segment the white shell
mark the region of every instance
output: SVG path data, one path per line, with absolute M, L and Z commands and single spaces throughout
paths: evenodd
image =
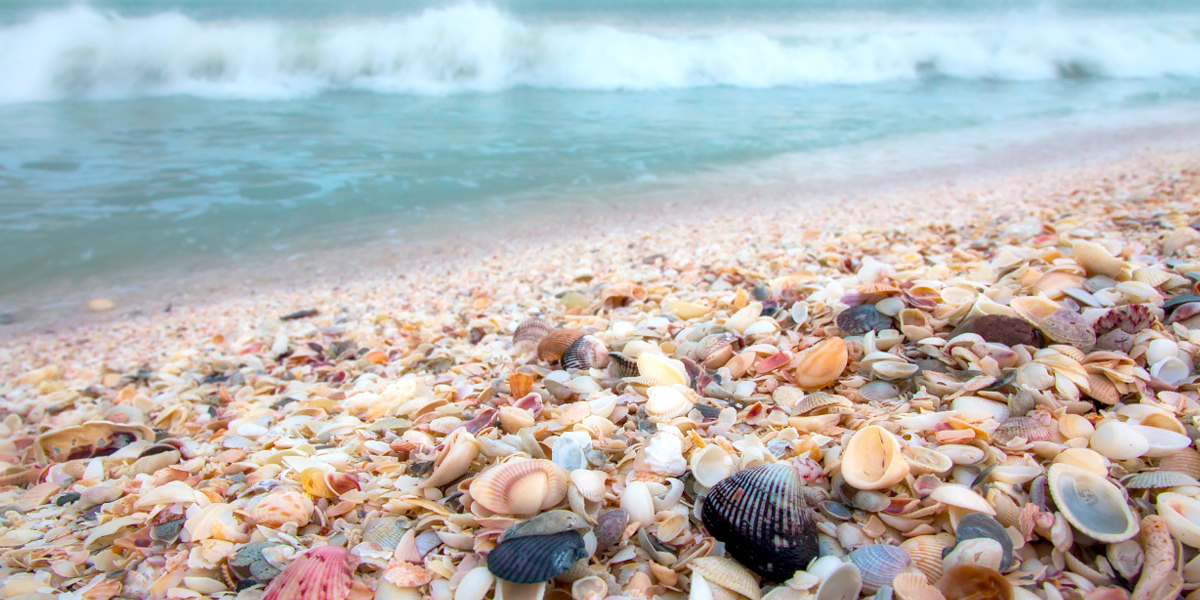
M 1168 357 L 1152 365 L 1150 371 L 1151 375 L 1166 382 L 1167 384 L 1175 385 L 1187 378 L 1190 372 L 1186 364 L 1178 358 L 1174 357 Z
M 1056 505 L 1074 527 L 1100 542 L 1112 543 L 1132 538 L 1139 533 L 1139 522 L 1129 510 L 1126 497 L 1122 489 L 1104 477 L 1083 469 L 1060 463 L 1051 466 L 1048 472 L 1048 486 Z
M 637 522 L 647 527 L 654 522 L 654 501 L 653 496 L 645 483 L 640 481 L 635 481 L 628 484 L 621 496 L 620 507 L 628 513 L 630 522 Z
M 1112 460 L 1125 460 L 1139 457 L 1145 455 L 1150 449 L 1149 441 L 1140 433 L 1127 424 L 1119 421 L 1109 420 L 1100 424 L 1090 439 L 1090 447 L 1097 452 Z
M 675 387 L 661 386 L 655 386 L 647 389 L 648 400 L 643 404 L 647 414 L 653 417 L 669 420 L 686 414 L 693 409 L 694 404 L 685 394 Z
M 1179 350 L 1176 342 L 1166 339 L 1157 339 L 1150 342 L 1146 350 L 1145 356 L 1147 364 L 1153 364 L 1158 363 L 1168 358 L 1178 357 Z
M 1127 424 L 1130 428 L 1144 437 L 1149 445 L 1149 450 L 1143 455 L 1150 457 L 1163 457 L 1191 446 L 1192 441 L 1188 436 L 1164 429 L 1136 424 Z
M 1200 548 L 1200 500 L 1174 492 L 1165 492 L 1158 495 L 1157 503 L 1158 514 L 1166 519 L 1168 527 L 1174 537 L 1184 544 L 1196 548 Z
M 690 458 L 690 467 L 697 482 L 706 487 L 711 487 L 721 480 L 733 473 L 734 461 L 723 448 L 715 444 L 710 444 L 704 448 L 693 451 Z
M 1001 403 L 974 396 L 962 396 L 951 402 L 951 409 L 960 412 L 965 420 L 972 422 L 978 422 L 990 418 L 1001 424 L 1010 417 L 1010 411 L 1006 404 Z
M 903 458 L 900 444 L 894 434 L 879 426 L 869 426 L 854 433 L 847 443 L 842 454 L 841 473 L 847 484 L 859 490 L 875 490 L 891 487 L 906 477 L 910 471 L 909 465 Z
M 638 371 L 641 377 L 647 377 L 653 380 L 660 386 L 669 386 L 677 384 L 686 385 L 688 381 L 686 369 L 681 361 L 658 354 L 644 352 L 637 357 Z
M 996 514 L 995 510 L 982 496 L 963 485 L 947 483 L 936 487 L 931 494 L 932 499 L 942 503 L 994 516 Z

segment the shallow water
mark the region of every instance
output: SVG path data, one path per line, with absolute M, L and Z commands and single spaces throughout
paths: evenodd
M 857 144 L 961 132 L 985 147 L 1001 131 L 1091 115 L 1104 122 L 1200 99 L 1200 8 L 1189 2 L 974 3 L 816 2 L 798 10 L 785 2 L 607 3 L 602 11 L 588 3 L 420 4 L 401 10 L 385 2 L 97 2 L 87 6 L 21 0 L 0 6 L 0 295 L 111 274 L 132 277 L 168 265 L 183 268 L 264 261 L 269 257 L 382 240 L 395 244 L 508 230 L 531 210 L 548 219 L 585 207 L 601 213 L 614 198 L 648 197 L 698 179 L 800 152 L 812 157 Z M 846 162 L 814 162 L 813 172 L 783 172 L 787 180 L 833 176 Z M 911 164 L 939 149 L 914 146 L 896 150 Z

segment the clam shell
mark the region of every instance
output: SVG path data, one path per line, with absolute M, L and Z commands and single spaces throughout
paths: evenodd
M 1039 327 L 1042 320 L 1063 307 L 1059 304 L 1047 298 L 1039 296 L 1020 296 L 1012 298 L 1009 302 L 1009 307 L 1020 317 L 1034 326 Z
M 893 580 L 892 585 L 895 595 L 902 600 L 946 600 L 942 592 L 929 583 L 925 575 L 917 573 L 903 573 Z
M 593 502 L 600 502 L 604 497 L 606 490 L 607 475 L 601 471 L 597 471 L 578 469 L 570 473 L 570 478 L 571 482 L 579 492 L 582 497 Z
M 863 585 L 861 574 L 857 566 L 834 556 L 825 556 L 815 560 L 808 566 L 808 572 L 820 579 L 820 584 L 817 589 L 814 600 L 854 600 L 860 597 Z
M 905 459 L 908 463 L 912 474 L 917 475 L 930 474 L 942 474 L 948 472 L 954 465 L 953 461 L 943 453 L 921 446 L 912 445 L 907 447 Z
M 1115 257 L 1099 244 L 1080 240 L 1073 243 L 1073 255 L 1076 261 L 1092 276 L 1103 276 L 1115 279 L 1119 278 L 1125 266 L 1124 262 Z
M 734 560 L 727 558 L 710 556 L 694 559 L 691 564 L 693 571 L 703 576 L 710 584 L 719 586 L 753 600 L 759 600 L 761 596 L 761 589 L 753 574 L 746 568 Z
M 1081 275 L 1062 271 L 1051 271 L 1044 274 L 1029 287 L 1029 291 L 1033 294 L 1043 294 L 1052 299 L 1062 298 L 1064 290 L 1082 285 L 1086 278 Z
M 796 368 L 796 383 L 801 387 L 807 389 L 818 389 L 824 387 L 838 378 L 848 365 L 849 359 L 848 349 L 841 338 L 833 337 L 819 343 L 805 351 L 801 356 Z
M 518 458 L 491 468 L 476 478 L 469 486 L 469 492 L 472 498 L 490 511 L 499 514 L 531 514 L 554 507 L 565 498 L 569 483 L 567 472 L 549 460 Z
M 941 578 L 944 570 L 943 565 L 943 550 L 953 545 L 955 541 L 954 537 L 948 534 L 916 536 L 901 543 L 899 547 L 908 553 L 913 562 L 913 566 L 927 577 L 931 581 L 936 581 Z
M 538 535 L 510 538 L 496 545 L 488 555 L 487 566 L 488 570 L 499 579 L 516 583 L 536 583 L 548 581 L 570 569 L 575 562 L 588 556 L 583 538 L 577 531 L 572 530 L 548 535 Z
M 862 578 L 864 591 L 868 593 L 874 593 L 882 587 L 887 586 L 900 574 L 913 571 L 912 561 L 908 553 L 899 547 L 881 544 L 874 544 L 862 547 L 852 552 L 849 556 L 850 561 L 858 568 Z
M 1180 472 L 1200 480 L 1200 453 L 1192 448 L 1187 448 L 1162 458 L 1159 463 L 1159 468 L 1163 470 Z
M 336 546 L 323 546 L 305 552 L 290 563 L 279 575 L 274 578 L 264 592 L 263 600 L 342 600 L 348 595 L 353 583 L 346 549 Z
M 1132 538 L 1139 532 L 1139 523 L 1128 508 L 1125 495 L 1120 488 L 1103 477 L 1089 471 L 1060 463 L 1052 465 L 1048 471 L 1048 485 L 1050 493 L 1059 509 L 1075 528 L 1100 542 L 1112 543 Z
M 1059 419 L 1059 430 L 1065 438 L 1069 439 L 1078 438 L 1089 439 L 1095 432 L 1095 426 L 1082 415 L 1066 414 Z
M 559 360 L 562 356 L 577 340 L 585 335 L 581 330 L 560 328 L 547 333 L 539 342 L 537 348 L 537 355 L 539 359 L 551 363 Z
M 685 366 L 681 361 L 657 354 L 647 352 L 640 354 L 637 358 L 637 368 L 641 378 L 647 378 L 659 386 L 688 385 L 689 380 Z
M 1195 548 L 1200 548 L 1200 500 L 1182 494 L 1171 492 L 1165 492 L 1158 495 L 1156 507 L 1159 515 L 1164 518 L 1172 535 L 1182 543 Z
M 1128 489 L 1158 489 L 1185 486 L 1191 486 L 1200 487 L 1200 481 L 1186 474 L 1173 471 L 1146 471 L 1127 476 L 1122 481 L 1122 485 Z
M 995 510 L 982 496 L 965 486 L 952 483 L 944 483 L 933 490 L 930 497 L 937 501 L 951 506 L 958 507 L 995 516 Z
M 956 545 L 968 540 L 980 538 L 986 538 L 997 542 L 1002 549 L 1003 554 L 1000 564 L 999 571 L 1006 571 L 1013 565 L 1013 542 L 1003 526 L 995 519 L 983 513 L 971 513 L 961 519 L 956 529 Z
M 1113 420 L 1109 420 L 1100 424 L 1091 438 L 1089 444 L 1092 449 L 1110 459 L 1115 460 L 1125 460 L 1139 457 L 1144 455 L 1150 450 L 1150 443 L 1142 434 L 1126 423 Z
M 910 469 L 902 454 L 899 442 L 892 433 L 878 426 L 870 426 L 853 433 L 842 454 L 841 473 L 847 484 L 859 490 L 876 490 L 891 487 L 909 475 Z
M 883 331 L 892 327 L 892 320 L 878 311 L 873 305 L 863 304 L 848 308 L 837 315 L 836 322 L 839 328 L 846 334 L 852 336 L 862 335 L 871 331 Z
M 540 342 L 553 328 L 551 324 L 539 318 L 530 318 L 521 322 L 516 328 L 513 335 L 513 340 L 515 345 L 520 345 L 525 344 L 535 349 Z
M 970 565 L 960 565 L 947 570 L 943 576 L 936 584 L 937 589 L 943 593 L 947 599 L 965 599 L 1012 600 L 1014 596 L 1013 586 L 997 571 L 985 567 Z
M 538 515 L 532 518 L 513 525 L 504 530 L 498 538 L 496 543 L 502 543 L 507 540 L 520 537 L 541 536 L 560 533 L 566 531 L 575 531 L 584 536 L 592 530 L 584 518 L 570 511 L 564 510 L 552 510 Z
M 725 449 L 715 444 L 710 444 L 705 447 L 693 451 L 689 461 L 692 472 L 697 482 L 706 487 L 714 487 L 718 482 L 732 474 L 734 463 L 733 459 Z
M 992 569 L 999 570 L 1004 557 L 1003 547 L 996 541 L 990 538 L 974 538 L 957 543 L 944 559 L 944 567 L 948 569 L 965 564 L 983 566 Z
M 1051 340 L 1089 350 L 1096 345 L 1096 334 L 1089 322 L 1078 313 L 1066 308 L 1061 308 L 1042 319 L 1038 325 L 1042 332 Z
M 972 331 L 982 337 L 986 342 L 1003 344 L 1007 346 L 1028 345 L 1035 345 L 1037 340 L 1035 329 L 1027 322 L 1018 318 L 1001 315 L 984 315 L 974 320 L 972 324 Z
M 1102 476 L 1108 475 L 1108 460 L 1102 455 L 1094 450 L 1086 448 L 1069 448 L 1058 454 L 1053 461 L 1055 463 L 1062 463 L 1089 471 Z
M 655 386 L 647 389 L 648 400 L 644 403 L 643 407 L 649 416 L 664 420 L 668 420 L 685 415 L 692 410 L 694 403 L 690 398 L 677 388 L 665 386 Z
M 594 368 L 603 368 L 607 366 L 609 359 L 608 347 L 600 339 L 592 335 L 585 335 L 575 341 L 565 350 L 560 359 L 560 363 L 563 368 L 569 370 L 579 369 L 584 370 Z
M 1143 456 L 1154 457 L 1163 457 L 1192 446 L 1192 440 L 1188 436 L 1169 430 L 1137 424 L 1127 424 L 1131 429 L 1145 438 L 1150 446 Z
M 1151 365 L 1150 372 L 1152 376 L 1165 382 L 1170 385 L 1175 385 L 1180 383 L 1190 375 L 1190 370 L 1185 362 L 1175 357 L 1169 357 Z
M 275 529 L 281 529 L 289 526 L 298 528 L 307 525 L 310 521 L 314 506 L 311 500 L 297 490 L 285 489 L 271 492 L 259 500 L 250 511 L 250 518 L 256 524 Z
M 814 516 L 807 506 L 802 493 L 804 482 L 797 470 L 785 465 L 770 464 L 751 467 L 718 482 L 702 502 L 701 520 L 708 533 L 724 544 L 729 555 L 769 581 L 783 581 L 791 577 L 796 570 L 803 569 L 818 553 L 817 531 Z

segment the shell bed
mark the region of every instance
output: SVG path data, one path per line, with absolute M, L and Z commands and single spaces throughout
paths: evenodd
M 1200 598 L 1200 465 L 1196 363 L 1200 339 L 1200 174 L 1195 154 L 1179 151 L 1099 165 L 752 215 L 565 240 L 409 276 L 246 298 L 5 341 L 0 353 L 0 597 L 7 599 L 183 599 L 574 600 L 1035 599 Z

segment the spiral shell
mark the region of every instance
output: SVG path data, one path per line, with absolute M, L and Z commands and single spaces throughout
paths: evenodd
M 554 507 L 565 498 L 569 483 L 567 472 L 549 460 L 541 459 L 515 459 L 485 471 L 470 484 L 469 493 L 473 499 L 489 510 L 497 514 L 521 515 L 534 513 Z
M 783 581 L 791 577 L 796 570 L 804 568 L 818 553 L 817 533 L 815 520 L 802 495 L 803 480 L 794 468 L 776 463 L 751 467 L 718 482 L 703 501 L 701 519 L 709 534 L 723 542 L 729 555 L 770 581 Z
M 312 502 L 305 495 L 298 491 L 290 489 L 284 489 L 271 492 L 262 498 L 250 511 L 250 516 L 254 523 L 260 525 L 274 529 L 280 529 L 290 526 L 298 528 L 307 525 L 310 521 L 314 506 Z
M 848 349 L 842 339 L 837 337 L 832 337 L 811 347 L 802 354 L 796 368 L 796 384 L 806 389 L 820 389 L 837 379 L 845 369 L 849 361 Z

